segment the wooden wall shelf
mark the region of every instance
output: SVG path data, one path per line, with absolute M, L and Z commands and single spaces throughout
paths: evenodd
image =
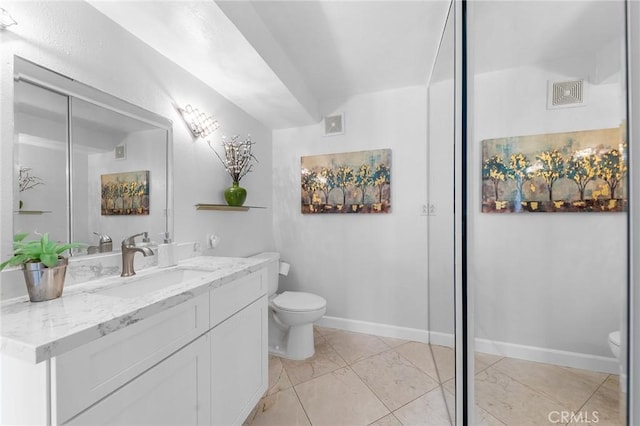
M 267 207 L 251 206 L 231 206 L 223 204 L 212 204 L 200 203 L 195 205 L 197 210 L 207 210 L 230 211 L 247 211 L 250 209 L 263 209 Z
M 34 210 L 19 210 L 13 212 L 19 214 L 24 215 L 39 215 L 43 214 L 52 213 L 52 211 Z

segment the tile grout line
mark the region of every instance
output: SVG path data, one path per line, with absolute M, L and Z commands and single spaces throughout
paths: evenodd
M 292 388 L 301 407 L 310 425 L 313 426 L 313 424 L 302 401 L 301 400 L 299 395 L 295 386 L 292 386 Z
M 576 411 L 576 412 L 580 412 L 596 394 L 611 376 L 611 374 L 608 374 L 604 381 L 599 385 L 587 399 Z M 569 423 L 565 424 L 568 425 Z
M 449 420 L 449 424 L 452 425 L 454 424 L 451 414 L 450 408 L 448 404 L 444 393 L 445 391 L 440 375 L 439 369 L 437 363 L 436 358 L 433 351 L 432 345 L 429 343 L 428 345 L 431 356 L 434 363 L 435 368 L 437 377 L 437 381 L 439 385 L 441 391 L 441 395 L 443 399 L 446 409 Z M 455 386 L 453 391 L 455 392 Z M 455 404 L 454 409 L 455 411 Z M 455 373 L 454 376 L 455 378 Z M 455 393 L 454 395 L 455 398 Z

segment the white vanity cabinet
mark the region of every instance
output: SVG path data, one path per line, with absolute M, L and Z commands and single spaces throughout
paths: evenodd
M 110 395 L 95 404 L 65 424 L 82 426 L 91 425 L 210 425 L 210 390 L 208 380 L 204 379 L 209 375 L 210 367 L 209 337 L 205 335 L 184 347 Z
M 240 425 L 267 390 L 268 373 L 266 269 L 260 270 L 215 287 L 199 295 L 166 308 L 158 307 L 156 313 L 140 321 L 132 320 L 118 330 L 41 363 L 33 364 L 3 355 L 1 424 L 97 425 L 211 425 Z
M 212 425 L 241 425 L 267 389 L 268 383 L 268 354 L 266 269 L 241 279 L 233 286 L 224 286 L 211 291 L 211 323 L 214 328 L 210 331 L 211 353 L 211 389 Z

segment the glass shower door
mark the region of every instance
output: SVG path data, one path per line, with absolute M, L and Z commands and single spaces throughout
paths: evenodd
M 476 424 L 625 424 L 624 407 L 626 378 L 625 357 L 627 269 L 627 229 L 628 195 L 624 42 L 625 4 L 618 1 L 541 2 L 533 1 L 490 2 L 469 2 L 467 12 L 467 87 L 466 190 L 466 282 L 469 298 L 475 359 L 468 376 L 474 384 L 472 395 Z

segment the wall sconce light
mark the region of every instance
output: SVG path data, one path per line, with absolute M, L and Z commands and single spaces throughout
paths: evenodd
M 207 136 L 219 128 L 219 123 L 210 116 L 209 116 L 190 105 L 186 105 L 184 109 L 180 108 L 178 110 L 194 137 L 205 137 Z
M 13 25 L 17 25 L 17 23 L 13 18 L 8 11 L 3 8 L 0 8 L 0 30 L 3 30 Z

